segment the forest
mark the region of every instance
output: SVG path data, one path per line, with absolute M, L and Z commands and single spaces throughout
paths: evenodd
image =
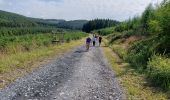
M 84 25 L 82 29 L 82 31 L 89 33 L 90 32 L 94 30 L 100 29 L 103 28 L 117 26 L 115 25 L 119 24 L 119 22 L 115 20 L 105 19 L 95 19 L 93 20 L 92 20 L 85 24 Z

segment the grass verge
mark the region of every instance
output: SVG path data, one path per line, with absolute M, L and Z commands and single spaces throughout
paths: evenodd
M 82 44 L 83 44 L 84 40 L 83 38 L 82 40 L 78 40 L 69 42 L 70 43 L 65 43 L 62 45 L 52 45 L 48 47 L 43 47 L 33 50 L 29 52 L 20 52 L 10 55 L 0 55 L 1 60 L 0 61 L 0 88 L 2 88 L 12 82 L 17 78 L 26 75 L 27 73 L 31 73 L 31 72 L 36 69 L 41 65 L 49 62 L 52 58 L 57 57 L 58 57 L 66 52 L 67 52 L 72 49 Z
M 117 78 L 119 81 L 121 85 L 126 91 L 127 95 L 127 99 L 130 100 L 167 100 L 168 98 L 168 94 L 165 93 L 160 90 L 150 86 L 147 82 L 146 78 L 144 74 L 141 74 L 135 71 L 128 63 L 124 63 L 117 54 L 112 51 L 109 47 L 103 47 L 103 50 L 106 57 L 112 66 L 113 69 L 115 73 Z

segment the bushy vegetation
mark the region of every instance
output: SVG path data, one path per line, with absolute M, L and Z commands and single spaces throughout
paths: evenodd
M 148 75 L 149 78 L 155 86 L 159 86 L 166 90 L 170 90 L 170 59 L 166 57 L 164 57 L 160 55 L 153 55 L 149 61 L 147 66 L 148 68 L 147 67 Z
M 130 61 L 134 61 L 135 62 L 131 64 L 145 66 L 144 68 L 146 67 L 148 59 L 149 58 L 151 57 L 153 53 L 164 54 L 169 55 L 170 51 L 170 37 L 169 33 L 170 31 L 168 27 L 167 29 L 167 26 L 170 27 L 169 23 L 170 19 L 170 14 L 166 13 L 169 11 L 170 11 L 170 2 L 164 2 L 162 5 L 157 8 L 153 9 L 155 10 L 151 10 L 150 11 L 151 7 L 148 7 L 144 13 L 144 15 L 142 16 L 141 20 L 143 23 L 143 20 L 142 19 L 148 20 L 149 21 L 144 21 L 145 23 L 141 24 L 142 28 L 140 29 L 144 30 L 141 32 L 145 33 L 142 35 L 147 35 L 149 34 L 151 36 L 148 36 L 149 38 L 139 42 L 140 43 L 135 44 L 130 48 L 129 53 L 129 57 L 131 57 Z M 145 14 L 156 16 L 153 18 L 147 17 Z M 149 13 L 149 10 L 151 14 L 147 14 Z M 166 16 L 168 16 L 169 14 L 169 17 Z M 146 17 L 146 18 L 143 18 L 144 17 Z M 149 24 L 146 24 L 147 23 Z
M 170 2 L 169 0 L 165 0 L 159 5 L 155 6 L 149 5 L 143 13 L 142 16 L 137 16 L 133 18 L 123 22 L 115 27 L 115 32 L 108 37 L 110 41 L 110 43 L 112 43 L 117 40 L 124 39 L 128 39 L 128 37 L 132 36 L 145 37 L 135 42 L 133 42 L 128 49 L 126 54 L 122 53 L 117 48 L 116 51 L 120 52 L 120 56 L 130 63 L 134 68 L 141 71 L 145 73 L 147 73 L 149 80 L 154 84 L 164 89 L 165 90 L 170 90 L 170 75 L 169 70 L 170 62 L 169 64 L 170 58 L 170 29 Z M 160 56 L 155 56 L 158 55 Z
M 139 35 L 148 35 L 150 32 L 151 19 L 152 20 L 158 15 L 155 15 L 156 11 L 156 9 L 157 9 L 159 8 L 155 8 L 150 4 L 143 13 L 141 17 L 137 16 L 133 18 L 121 23 L 120 25 L 116 26 L 115 30 L 119 32 L 127 31 L 132 30 L 133 30 L 133 33 Z
M 51 45 L 51 41 L 58 38 L 58 39 L 62 37 L 60 33 L 62 32 L 59 30 L 63 30 L 62 34 L 64 34 L 64 41 L 70 42 L 71 40 L 75 40 L 79 39 L 84 36 L 86 36 L 86 34 L 81 33 L 78 31 L 68 30 L 70 29 L 64 29 L 56 28 L 62 26 L 58 24 L 64 23 L 62 28 L 68 28 L 67 26 L 69 25 L 71 27 L 68 27 L 71 29 L 72 25 L 78 25 L 73 28 L 77 30 L 77 26 L 83 23 L 88 22 L 86 21 L 71 21 L 69 22 L 71 23 L 67 24 L 67 21 L 63 20 L 47 19 L 30 18 L 20 15 L 13 13 L 2 11 L 0 9 L 0 53 L 14 53 L 17 51 L 30 51 L 30 50 L 38 48 L 42 46 L 47 46 Z M 54 37 L 54 34 L 51 34 L 54 32 L 58 34 Z M 83 26 L 82 24 L 81 27 Z
M 146 69 L 147 63 L 152 54 L 156 53 L 155 52 L 156 47 L 155 49 L 156 44 L 153 38 L 149 38 L 149 39 L 144 40 L 134 43 L 128 51 L 127 60 L 127 61 L 131 63 L 132 65 L 133 66 L 139 69 Z
M 71 49 L 75 47 L 80 45 L 83 41 L 82 40 L 78 41 L 71 41 L 73 40 L 77 40 L 82 38 L 83 37 L 87 36 L 87 34 L 77 30 L 63 29 L 59 28 L 58 24 L 64 22 L 66 22 L 62 25 L 66 25 L 67 21 L 51 19 L 38 19 L 30 18 L 20 15 L 3 11 L 0 11 L 0 74 L 2 77 L 3 82 L 0 83 L 0 88 L 5 85 L 12 82 L 13 81 L 17 78 L 23 75 L 27 72 L 30 72 L 39 66 L 40 65 L 36 65 L 38 63 L 40 63 L 39 60 L 43 60 L 47 57 L 51 57 L 56 56 L 62 53 L 62 54 Z M 79 21 L 75 21 L 77 22 L 72 21 L 72 23 L 70 23 L 63 27 L 61 28 L 66 28 L 67 25 L 70 25 L 69 29 L 70 28 L 75 25 L 81 24 L 83 22 Z M 7 75 L 12 73 L 12 76 L 10 77 Z M 77 29 L 77 26 L 75 26 L 74 29 Z M 19 69 L 21 71 L 18 73 Z M 43 61 L 44 62 L 46 63 L 46 61 Z
M 14 28 L 10 28 L 2 27 L 4 28 L 0 28 L 0 37 L 7 36 L 12 36 L 16 35 L 14 36 L 19 35 L 31 34 L 44 33 L 51 33 L 52 31 L 56 31 L 60 29 L 49 27 L 24 27 L 22 28 L 18 27 Z
M 170 65 L 169 63 L 169 59 L 167 57 L 167 59 L 163 57 L 159 56 L 151 56 L 155 54 L 155 53 L 169 56 L 170 50 L 170 34 L 169 36 L 170 30 L 169 31 L 170 23 L 169 25 L 170 19 L 170 3 L 169 1 L 165 1 L 167 2 L 162 3 L 162 5 L 155 8 L 154 9 L 150 6 L 147 8 L 143 15 L 141 19 L 141 33 L 144 35 L 150 35 L 146 37 L 150 38 L 142 41 L 140 41 L 136 44 L 135 44 L 131 47 L 127 56 L 128 60 L 130 63 L 138 68 L 144 68 L 147 72 L 149 69 L 149 74 L 148 76 L 150 80 L 151 78 L 152 83 L 166 90 L 170 90 L 170 80 L 169 82 L 170 76 L 169 69 L 168 69 Z M 149 61 L 150 57 L 152 59 Z
M 126 21 L 121 23 L 121 24 L 116 26 L 115 29 L 115 31 L 120 32 L 126 31 L 130 30 L 137 31 L 140 26 L 140 17 L 135 17 L 132 19 L 130 19 Z M 140 34 L 140 33 L 139 32 L 139 34 Z
M 104 19 L 94 19 L 96 20 L 92 20 L 87 23 L 84 25 L 82 30 L 85 32 L 89 33 L 90 32 L 94 30 L 100 29 L 108 27 L 112 27 L 118 24 L 119 24 L 119 22 L 114 20 Z
M 0 51 L 3 52 L 10 53 L 8 52 L 13 53 L 21 51 L 27 51 L 38 48 L 42 46 L 48 46 L 52 44 L 52 41 L 54 37 L 51 33 L 40 33 L 38 34 L 29 34 L 21 35 L 15 36 L 17 35 L 8 36 L 4 36 L 0 37 Z M 70 42 L 72 40 L 76 40 L 81 38 L 87 35 L 87 34 L 80 32 L 75 32 L 67 31 L 69 32 L 65 32 L 64 39 L 65 41 Z M 56 34 L 56 37 L 61 38 L 61 34 L 59 33 L 60 34 Z
M 105 36 L 111 34 L 115 32 L 114 29 L 114 27 L 108 27 L 110 28 L 106 28 L 97 30 L 94 31 L 97 33 L 100 35 L 101 35 Z

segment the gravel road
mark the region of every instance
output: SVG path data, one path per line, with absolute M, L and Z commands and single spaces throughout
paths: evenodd
M 54 59 L 51 63 L 44 65 L 39 69 L 34 71 L 33 73 L 24 77 L 18 79 L 13 83 L 4 89 L 0 91 L 0 100 L 124 100 L 125 98 L 124 92 L 123 92 L 118 83 L 114 74 L 106 60 L 103 56 L 103 54 L 101 48 L 97 47 L 91 47 L 89 51 L 89 52 L 84 51 L 85 47 L 81 46 L 71 52 L 70 52 L 66 54 L 62 57 Z

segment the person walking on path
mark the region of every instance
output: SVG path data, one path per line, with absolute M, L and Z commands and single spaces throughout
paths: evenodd
M 86 50 L 88 51 L 90 47 L 91 39 L 89 36 L 86 40 Z
M 99 37 L 99 46 L 100 46 L 102 41 L 102 37 L 100 35 Z
M 92 39 L 93 43 L 93 45 L 94 47 L 96 43 L 96 39 L 94 35 Z

